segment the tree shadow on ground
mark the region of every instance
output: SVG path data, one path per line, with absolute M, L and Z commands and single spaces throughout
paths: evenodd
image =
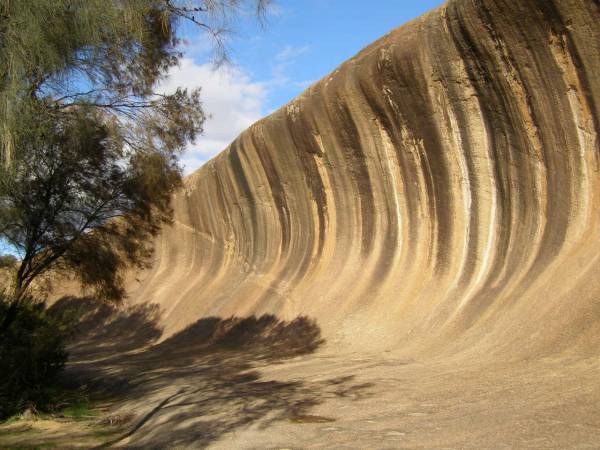
M 260 367 L 277 363 L 314 352 L 323 342 L 319 328 L 315 321 L 306 317 L 284 322 L 271 315 L 241 318 L 204 318 L 164 341 L 157 343 L 161 332 L 158 322 L 158 311 L 151 305 L 120 310 L 112 307 L 96 306 L 84 300 L 85 306 L 81 306 L 78 299 L 64 299 L 53 308 L 56 313 L 82 307 L 82 320 L 79 327 L 79 335 L 71 345 L 72 357 L 65 374 L 65 378 L 75 379 L 104 396 L 116 399 L 113 414 L 134 416 L 125 431 L 106 446 L 112 447 L 143 448 L 204 447 L 230 432 L 252 426 L 264 428 L 277 421 L 308 417 L 311 409 L 328 397 L 343 397 L 356 400 L 368 395 L 369 384 L 354 384 L 353 377 L 334 378 L 318 382 L 266 380 L 261 377 Z

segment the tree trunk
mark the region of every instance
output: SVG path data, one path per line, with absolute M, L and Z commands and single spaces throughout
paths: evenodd
M 21 301 L 23 294 L 22 282 L 18 280 L 13 294 L 5 317 L 0 326 L 0 336 L 4 335 L 12 323 L 15 321 Z
M 11 302 L 6 315 L 0 327 L 0 336 L 3 336 L 14 321 L 16 319 L 18 310 L 18 302 L 14 301 L 15 302 Z

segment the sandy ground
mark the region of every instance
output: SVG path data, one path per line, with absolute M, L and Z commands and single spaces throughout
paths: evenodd
M 55 418 L 48 418 L 40 419 L 32 419 L 20 420 L 10 424 L 0 426 L 0 449 L 89 449 L 100 445 L 111 437 L 114 430 L 104 429 L 94 421 L 83 420 L 77 421 Z
M 324 448 L 347 449 L 516 449 L 600 449 L 600 361 L 596 358 L 549 358 L 533 360 L 504 360 L 460 355 L 408 360 L 396 352 L 367 353 L 343 351 L 333 343 L 323 342 L 311 321 L 281 322 L 271 317 L 241 320 L 208 320 L 166 341 L 159 342 L 139 309 L 109 321 L 97 311 L 84 326 L 89 331 L 71 346 L 72 359 L 65 376 L 85 382 L 91 390 L 113 399 L 94 423 L 19 423 L 11 425 L 12 434 L 0 427 L 0 449 L 44 443 L 51 448 L 90 447 L 108 441 L 106 448 L 128 448 L 303 449 Z M 117 428 L 99 429 L 93 425 L 105 417 L 131 417 Z
M 146 365 L 132 361 L 105 368 L 127 379 L 126 400 L 115 403 L 111 414 L 135 412 L 137 418 L 110 442 L 109 448 L 315 449 L 320 448 L 353 449 L 526 449 L 597 449 L 600 445 L 600 414 L 598 389 L 599 361 L 541 361 L 491 365 L 439 362 L 406 361 L 390 355 L 332 354 L 325 351 L 268 364 L 248 361 L 235 350 L 204 356 L 179 369 L 146 360 Z M 58 448 L 91 448 L 101 442 L 89 424 L 65 424 L 40 421 L 23 434 L 23 439 L 14 438 L 5 444 L 55 443 Z
M 295 374 L 302 373 L 302 382 L 328 385 L 330 389 L 323 389 L 320 403 L 310 409 L 310 414 L 335 419 L 330 423 L 295 424 L 289 421 L 280 421 L 266 428 L 258 424 L 236 432 L 213 444 L 213 448 L 375 448 L 498 449 L 531 448 L 539 449 L 600 448 L 600 410 L 598 406 L 598 362 L 580 362 L 567 365 L 561 361 L 530 362 L 517 365 L 470 365 L 463 362 L 423 363 L 373 355 L 348 355 L 342 359 L 339 355 L 308 358 L 302 361 L 287 363 L 278 368 L 267 368 L 264 376 L 281 380 L 296 379 Z

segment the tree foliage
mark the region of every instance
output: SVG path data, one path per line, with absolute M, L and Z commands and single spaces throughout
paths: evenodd
M 51 399 L 50 386 L 56 376 L 65 364 L 67 357 L 63 341 L 64 328 L 61 323 L 46 313 L 43 305 L 38 303 L 24 302 L 21 306 L 15 318 L 3 334 L 0 344 L 0 409 L 0 420 L 5 419 L 25 408 L 44 409 Z M 6 302 L 0 301 L 0 321 L 4 320 L 8 312 L 8 306 Z M 0 300 L 3 295 L 0 291 Z
M 180 181 L 176 160 L 171 155 L 153 151 L 147 152 L 132 151 L 118 136 L 113 134 L 113 129 L 97 117 L 98 111 L 82 109 L 56 120 L 37 121 L 37 130 L 24 136 L 20 141 L 22 154 L 9 169 L 0 169 L 0 219 L 1 233 L 23 258 L 16 271 L 15 284 L 17 295 L 24 293 L 34 279 L 51 268 L 78 274 L 85 284 L 96 287 L 99 295 L 108 298 L 119 298 L 122 294 L 119 272 L 125 265 L 143 262 L 149 253 L 148 240 L 170 216 L 169 197 Z
M 72 272 L 106 298 L 120 298 L 123 293 L 121 270 L 126 265 L 144 265 L 151 253 L 149 240 L 171 216 L 169 198 L 182 177 L 177 161 L 181 151 L 201 133 L 205 118 L 198 90 L 179 89 L 170 94 L 158 93 L 156 88 L 168 72 L 180 60 L 178 29 L 186 21 L 202 28 L 222 56 L 222 35 L 230 21 L 250 3 L 259 15 L 269 0 L 0 0 L 0 236 L 19 251 L 19 260 L 15 267 L 9 303 L 13 306 L 0 328 L 6 329 L 27 289 L 35 279 L 51 270 Z
M 190 111 L 200 111 L 198 92 L 181 91 L 169 96 L 157 96 L 155 86 L 180 59 L 178 28 L 184 22 L 192 23 L 205 31 L 208 38 L 212 40 L 219 59 L 226 56 L 222 38 L 232 17 L 236 17 L 247 3 L 254 5 L 259 16 L 270 0 L 0 0 L 0 122 L 2 126 L 1 152 L 6 160 L 19 148 L 17 129 L 22 128 L 21 114 L 33 103 L 43 103 L 55 115 L 76 105 L 99 108 L 120 126 L 130 145 L 151 145 L 168 149 L 181 146 L 181 133 L 165 134 L 182 124 L 181 119 L 185 117 L 185 138 L 195 138 L 204 117 L 194 117 Z M 170 129 L 156 130 L 157 124 L 170 125 Z

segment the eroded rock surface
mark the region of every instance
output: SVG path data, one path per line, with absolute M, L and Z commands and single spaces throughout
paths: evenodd
M 269 313 L 286 320 L 302 315 L 316 319 L 328 344 L 345 343 L 355 348 L 400 349 L 405 353 L 472 352 L 539 357 L 558 354 L 597 355 L 600 333 L 600 208 L 600 3 L 596 0 L 451 0 L 444 6 L 386 35 L 314 85 L 292 102 L 242 133 L 225 151 L 185 180 L 185 189 L 174 198 L 176 221 L 157 242 L 156 262 L 131 297 L 162 306 L 166 336 L 175 333 L 205 316 L 225 317 Z

